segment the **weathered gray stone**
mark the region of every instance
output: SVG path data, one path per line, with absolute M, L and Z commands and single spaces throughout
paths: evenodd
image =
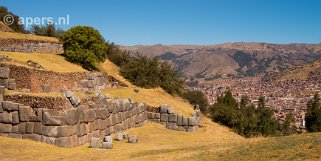
M 40 87 L 42 88 L 42 92 L 47 93 L 51 92 L 52 91 L 51 86 L 50 84 L 44 84 Z
M 23 122 L 18 125 L 19 127 L 18 132 L 23 134 L 26 133 L 26 124 L 28 123 L 25 122 Z
M 85 115 L 84 110 L 85 106 L 84 106 L 80 105 L 82 106 L 77 107 L 79 118 L 79 122 L 82 123 L 85 121 Z
M 177 124 L 178 126 L 182 126 L 183 124 L 183 115 L 179 114 L 177 116 Z
M 96 137 L 92 137 L 90 141 L 90 148 L 99 148 L 100 144 L 100 139 Z
M 113 144 L 109 142 L 103 142 L 102 145 L 103 148 L 106 149 L 112 149 L 113 148 Z
M 167 122 L 168 120 L 169 115 L 166 113 L 161 113 L 160 116 L 160 121 L 163 122 Z
M 28 139 L 36 141 L 39 141 L 37 142 L 41 141 L 41 135 L 35 134 L 23 134 L 22 137 L 24 139 Z
M 84 109 L 85 118 L 85 122 L 92 122 L 96 119 L 96 115 L 93 109 L 86 109 L 85 111 Z
M 128 139 L 129 137 L 130 136 L 126 133 L 123 133 L 123 139 Z
M 3 110 L 8 111 L 18 111 L 19 109 L 19 105 L 20 104 L 9 101 L 3 101 L 2 104 Z
M 182 124 L 184 125 L 182 126 L 188 126 L 188 118 L 183 117 L 183 119 L 181 120 L 183 120 Z
M 13 120 L 12 121 L 12 117 L 13 113 L 12 112 L 10 113 L 5 111 L 1 113 L 0 114 L 0 122 L 3 123 L 11 124 Z
M 130 135 L 128 138 L 128 142 L 131 143 L 137 143 L 138 142 L 138 138 L 137 135 Z
M 160 119 L 160 113 L 155 113 L 154 116 L 155 119 Z
M 56 138 L 44 136 L 42 134 L 41 138 L 41 142 L 53 145 L 55 144 Z
M 72 106 L 77 107 L 80 103 L 80 99 L 72 92 L 68 90 L 68 91 L 65 92 L 65 95 L 69 100 L 72 105 Z
M 106 119 L 104 120 L 100 119 L 96 120 L 98 121 L 98 128 L 99 130 L 103 130 L 107 128 L 107 120 Z
M 172 122 L 168 122 L 166 126 L 168 129 L 174 130 L 178 130 L 178 128 L 177 124 Z
M 5 78 L 9 78 L 10 73 L 10 69 L 7 67 L 0 67 L 0 78 L 4 78 L 3 79 Z
M 0 94 L 4 94 L 5 92 L 5 87 L 4 86 L 0 86 Z
M 33 111 L 29 117 L 29 121 L 38 122 L 42 122 L 43 118 L 43 109 L 39 108 L 38 108 L 34 110 L 34 113 Z
M 0 132 L 5 133 L 10 133 L 12 129 L 12 124 L 6 124 L 0 123 Z
M 18 111 L 14 111 L 13 113 L 12 111 L 12 122 L 14 125 L 19 124 L 19 116 Z
M 170 114 L 169 117 L 168 121 L 171 122 L 175 122 L 176 124 L 177 120 L 177 115 L 175 114 Z
M 8 89 L 11 90 L 16 90 L 16 84 L 15 79 L 8 79 Z
M 168 114 L 174 114 L 174 109 L 172 108 L 168 108 L 167 111 Z
M 85 123 L 79 123 L 76 125 L 77 131 L 77 136 L 83 136 L 87 134 Z
M 197 130 L 197 126 L 188 126 L 187 128 L 187 132 L 196 132 Z
M 0 78 L 0 85 L 6 87 L 4 88 L 8 88 L 8 79 L 6 78 Z
M 112 139 L 113 140 L 111 136 L 105 136 L 103 141 L 105 142 L 112 143 Z
M 77 126 L 75 125 L 73 126 L 58 126 L 57 129 L 57 137 L 66 137 L 75 135 L 77 131 Z
M 20 134 L 13 133 L 9 133 L 8 136 L 9 137 L 18 139 L 22 139 L 22 135 Z
M 188 118 L 188 125 L 191 126 L 198 126 L 198 119 L 194 117 L 190 117 L 192 118 Z
M 62 114 L 57 113 L 60 111 L 50 110 L 47 109 L 43 111 L 43 123 L 46 125 L 57 126 L 62 124 L 61 120 L 57 117 L 55 116 L 60 115 L 62 116 Z
M 116 133 L 115 138 L 115 140 L 119 141 L 123 140 L 123 134 L 121 133 Z
M 78 140 L 76 135 L 68 137 L 63 137 L 57 138 L 54 144 L 55 145 L 61 147 L 73 147 L 78 145 Z
M 164 104 L 162 105 L 161 105 L 159 110 L 161 114 L 162 113 L 167 113 L 167 108 L 169 107 L 165 104 Z
M 41 135 L 43 134 L 44 128 L 45 126 L 40 122 L 34 122 L 34 128 L 33 133 Z
M 71 108 L 65 111 L 65 117 L 64 115 L 65 122 L 69 125 L 75 125 L 79 120 L 79 114 L 77 109 L 75 108 Z
M 32 111 L 31 107 L 27 106 L 19 105 L 19 115 L 20 121 L 26 122 L 29 121 L 29 118 L 32 112 Z
M 26 133 L 32 134 L 34 130 L 34 123 L 32 122 L 27 122 L 26 125 Z
M 110 114 L 107 108 L 97 108 L 99 109 L 95 109 L 97 118 L 104 119 L 106 119 L 109 115 Z

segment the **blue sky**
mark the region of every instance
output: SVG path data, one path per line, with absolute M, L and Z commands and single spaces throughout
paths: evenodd
M 147 45 L 154 44 L 217 44 L 227 42 L 260 42 L 283 43 L 321 43 L 321 0 L 92 0 L 88 1 L 76 0 L 30 0 L 26 1 L 20 0 L 0 0 L 0 5 L 6 6 L 9 10 L 18 15 L 24 17 L 56 17 L 70 15 L 70 25 L 60 26 L 65 29 L 77 25 L 89 25 L 99 30 L 106 40 L 124 45 L 130 45 L 143 44 Z

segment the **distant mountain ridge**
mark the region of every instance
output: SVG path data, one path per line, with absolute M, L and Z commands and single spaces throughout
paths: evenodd
M 301 44 L 297 43 L 291 44 L 252 43 L 238 42 L 240 43 L 227 43 L 216 45 L 206 45 L 202 46 L 198 45 L 159 45 L 145 46 L 141 45 L 131 46 L 121 46 L 122 49 L 128 50 L 133 52 L 139 52 L 145 55 L 152 56 L 157 56 L 164 60 L 168 61 L 174 64 L 184 76 L 191 78 L 195 78 L 199 77 L 213 79 L 223 77 L 236 77 L 251 76 L 261 74 L 279 72 L 317 60 L 321 58 L 321 44 Z

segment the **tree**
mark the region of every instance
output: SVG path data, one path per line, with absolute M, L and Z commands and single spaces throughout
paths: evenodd
M 171 94 L 180 94 L 183 88 L 184 83 L 181 79 L 178 74 L 178 71 L 172 68 L 172 66 L 167 62 L 161 62 L 160 65 L 160 73 L 159 71 L 160 77 L 160 87 L 161 87 L 166 91 Z M 202 105 L 201 109 L 205 110 L 207 108 L 204 106 L 207 106 L 205 100 L 207 100 L 205 96 L 198 93 L 200 97 L 197 97 L 201 100 L 197 103 L 201 103 Z M 206 104 L 203 104 L 204 103 Z
M 200 109 L 202 112 L 202 113 L 206 114 L 208 111 L 208 101 L 206 97 L 201 91 L 193 90 L 187 90 L 189 91 L 185 91 L 182 95 L 183 98 L 187 100 L 192 104 L 195 105 L 199 105 Z
M 8 15 L 14 16 L 13 17 L 13 23 L 8 25 L 10 28 L 16 32 L 24 33 L 26 32 L 24 28 L 24 25 L 19 23 L 19 16 L 16 15 L 10 12 L 9 12 L 7 8 L 3 6 L 0 6 L 0 21 L 4 22 L 5 25 L 7 23 L 5 22 L 4 21 L 4 17 Z
M 118 66 L 122 66 L 124 64 L 128 63 L 129 59 L 131 58 L 130 55 L 129 51 L 124 50 L 120 50 L 118 46 L 113 43 L 106 43 L 108 50 L 107 48 L 106 56 L 109 60 Z
M 312 100 L 309 100 L 307 106 L 308 108 L 307 113 L 305 118 L 306 126 L 307 131 L 312 132 L 320 132 L 321 130 L 321 110 L 320 101 L 320 97 L 318 93 L 315 93 L 315 94 Z
M 288 135 L 295 134 L 296 132 L 295 119 L 292 113 L 288 113 L 286 116 L 285 122 L 282 124 L 282 128 L 281 131 L 282 135 Z
M 278 126 L 278 122 L 275 118 L 272 111 L 269 109 L 265 107 L 265 100 L 263 96 L 260 96 L 258 104 L 258 108 L 257 108 L 259 115 L 258 130 L 259 128 L 260 133 L 264 136 L 273 135 L 276 133 Z
M 59 38 L 63 33 L 64 31 L 60 28 L 56 28 L 54 24 L 48 24 L 44 26 L 34 25 L 33 24 L 30 30 L 30 32 L 36 35 L 44 36 L 55 37 Z
M 106 47 L 104 38 L 102 37 L 98 31 L 91 27 L 87 26 L 77 26 L 71 28 L 62 34 L 60 38 L 61 42 L 63 43 L 64 53 L 67 59 L 72 62 L 77 63 L 81 65 L 85 68 L 91 70 L 97 70 L 96 64 L 100 62 L 102 62 L 106 59 L 106 55 L 105 54 L 107 50 L 107 47 Z

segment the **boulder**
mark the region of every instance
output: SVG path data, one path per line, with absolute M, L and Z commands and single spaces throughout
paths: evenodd
M 107 149 L 112 149 L 113 148 L 113 144 L 109 142 L 103 142 L 102 144 L 102 148 Z
M 8 89 L 11 90 L 16 90 L 16 84 L 15 79 L 8 79 Z
M 19 105 L 20 104 L 9 101 L 3 101 L 2 104 L 3 110 L 8 111 L 18 111 L 19 109 Z
M 171 114 L 170 116 L 169 114 L 169 118 L 168 121 L 171 122 L 175 122 L 176 124 L 177 120 L 177 115 L 175 114 Z
M 124 139 L 123 136 L 123 134 L 121 133 L 116 133 L 115 140 L 120 141 Z
M 169 115 L 166 113 L 161 113 L 160 116 L 160 121 L 163 122 L 167 122 L 168 120 Z
M 6 79 L 4 78 L 9 78 L 10 73 L 10 69 L 7 67 L 0 67 L 0 78 Z
M 47 93 L 51 92 L 52 90 L 51 85 L 49 84 L 44 84 L 40 87 L 42 88 L 42 92 Z
M 93 148 L 99 148 L 100 144 L 99 146 L 100 142 L 100 139 L 96 137 L 92 137 L 90 141 L 90 146 L 88 147 Z
M 105 142 L 112 143 L 112 139 L 113 140 L 111 136 L 105 136 L 103 141 Z
M 137 143 L 138 142 L 138 138 L 137 135 L 130 135 L 128 138 L 128 142 L 131 143 Z
M 167 111 L 168 114 L 174 114 L 174 109 L 172 108 L 168 108 Z

